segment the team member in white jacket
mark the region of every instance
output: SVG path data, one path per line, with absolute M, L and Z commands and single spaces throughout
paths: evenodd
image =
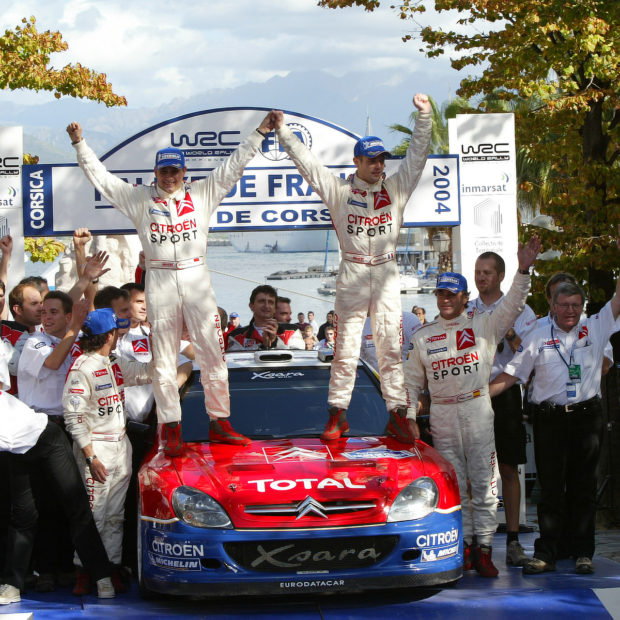
M 82 328 L 83 334 L 79 344 L 85 353 L 77 358 L 69 370 L 63 394 L 63 403 L 65 424 L 74 441 L 74 454 L 84 481 L 97 527 L 111 562 L 118 566 L 121 561 L 125 496 L 131 474 L 131 445 L 125 433 L 126 419 L 124 404 L 124 384 L 142 384 L 150 381 L 151 364 L 127 361 L 110 355 L 116 345 L 118 328 L 129 327 L 129 319 L 118 319 L 111 308 L 102 308 L 89 313 Z M 78 587 L 80 579 L 85 580 L 84 573 L 78 576 Z M 88 590 L 88 583 L 83 588 Z
M 338 236 L 342 255 L 337 282 L 335 308 L 336 348 L 332 364 L 328 399 L 330 417 L 322 437 L 327 440 L 337 439 L 348 430 L 346 414 L 354 385 L 362 331 L 366 316 L 370 315 L 377 354 L 382 390 L 390 416 L 386 432 L 405 441 L 412 441 L 405 417 L 408 404 L 404 383 L 401 353 L 401 306 L 399 273 L 395 258 L 395 251 L 405 206 L 416 186 L 421 175 L 428 155 L 432 123 L 430 102 L 425 94 L 415 94 L 413 102 L 419 113 L 406 157 L 395 174 L 386 179 L 384 174 L 385 160 L 389 155 L 380 139 L 374 136 L 366 136 L 356 143 L 353 161 L 358 171 L 348 179 L 342 179 L 325 168 L 283 122 L 283 112 L 276 112 L 275 126 L 280 142 L 305 179 L 328 207 Z
M 189 329 L 205 392 L 206 409 L 211 419 L 210 440 L 247 445 L 249 440 L 232 429 L 227 419 L 230 414 L 230 404 L 222 327 L 206 263 L 207 233 L 211 215 L 241 176 L 245 167 L 256 153 L 265 134 L 273 128 L 268 114 L 255 132 L 248 137 L 227 160 L 207 177 L 190 184 L 183 182 L 186 170 L 183 150 L 168 147 L 157 152 L 155 162 L 156 183 L 150 186 L 134 186 L 109 173 L 83 139 L 81 125 L 75 122 L 66 127 L 77 153 L 78 163 L 91 183 L 117 208 L 131 220 L 136 228 L 146 256 L 146 288 L 148 313 L 153 329 L 153 349 L 156 362 L 153 384 L 159 422 L 164 423 L 163 438 L 166 452 L 171 455 L 180 455 L 182 447 L 180 428 L 181 413 L 176 374 L 178 349 L 184 318 Z
M 466 309 L 469 296 L 466 279 L 458 273 L 444 273 L 439 276 L 435 293 L 440 316 L 437 320 L 423 325 L 413 336 L 413 346 L 405 366 L 405 380 L 413 403 L 408 413 L 413 433 L 418 436 L 415 419 L 418 396 L 427 382 L 431 400 L 430 420 L 434 446 L 455 468 L 459 485 L 463 515 L 463 536 L 465 544 L 465 565 L 470 561 L 483 577 L 496 577 L 498 572 L 491 560 L 491 543 L 496 527 L 497 490 L 494 469 L 497 461 L 494 438 L 494 416 L 488 389 L 489 379 L 497 346 L 523 309 L 530 286 L 529 268 L 534 262 L 541 246 L 538 238 L 533 236 L 529 243 L 518 251 L 519 269 L 505 298 L 492 314 Z M 468 479 L 471 484 L 471 503 L 468 494 Z M 479 546 L 472 546 L 474 534 Z

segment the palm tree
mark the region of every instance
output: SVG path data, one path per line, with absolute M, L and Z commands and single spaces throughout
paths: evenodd
M 430 152 L 433 154 L 445 154 L 449 153 L 448 135 L 448 118 L 454 118 L 456 114 L 462 112 L 469 111 L 472 109 L 465 100 L 458 98 L 444 102 L 440 108 L 432 97 L 428 97 L 431 104 L 431 111 L 433 123 L 431 138 L 431 147 Z M 407 149 L 412 133 L 411 127 L 400 124 L 394 124 L 390 126 L 391 130 L 401 133 L 405 136 L 400 144 L 392 150 L 392 155 L 404 155 Z M 412 127 L 418 114 L 417 110 L 410 115 L 409 122 Z
M 471 110 L 467 102 L 459 97 L 443 103 L 440 108 L 432 97 L 429 98 L 433 123 L 432 128 L 430 153 L 435 154 L 449 154 L 448 118 L 454 118 L 457 113 Z M 404 155 L 409 145 L 412 133 L 411 127 L 400 124 L 394 124 L 389 127 L 394 131 L 404 134 L 402 142 L 392 150 L 392 154 L 399 156 Z M 452 271 L 452 256 L 450 251 L 443 254 L 442 260 L 441 271 Z M 444 232 L 444 228 L 427 227 L 426 232 L 430 246 L 432 247 L 432 240 L 435 235 Z M 418 114 L 417 110 L 410 115 L 409 122 L 412 127 Z M 450 249 L 451 245 L 452 230 L 448 228 L 447 233 L 450 238 Z
M 448 119 L 453 118 L 459 113 L 474 113 L 481 110 L 488 112 L 514 112 L 517 122 L 526 122 L 529 115 L 534 114 L 541 104 L 539 98 L 533 97 L 528 99 L 514 98 L 507 102 L 499 91 L 484 96 L 476 106 L 461 98 L 457 98 L 444 102 L 439 109 L 436 102 L 430 97 L 433 121 L 433 132 L 431 138 L 431 154 L 449 154 Z M 552 176 L 550 163 L 541 162 L 531 157 L 529 148 L 525 145 L 518 145 L 516 153 L 516 167 L 518 184 L 517 193 L 517 205 L 521 221 L 528 222 L 541 212 L 541 208 L 557 190 L 557 185 Z M 411 127 L 400 124 L 394 124 L 389 127 L 394 131 L 404 134 L 403 141 L 391 151 L 395 155 L 405 155 L 412 133 Z M 412 126 L 417 116 L 417 110 L 411 114 L 409 121 Z

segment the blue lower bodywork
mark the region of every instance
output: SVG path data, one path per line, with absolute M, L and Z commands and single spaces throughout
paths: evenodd
M 210 596 L 320 592 L 346 592 L 384 588 L 439 585 L 457 581 L 462 575 L 463 551 L 461 511 L 457 510 L 450 513 L 434 513 L 420 520 L 369 526 L 272 530 L 230 530 L 195 528 L 179 521 L 167 525 L 142 518 L 140 528 L 141 589 L 162 593 L 198 596 Z M 236 561 L 227 550 L 234 546 L 252 551 L 248 561 Z M 391 542 L 389 550 L 373 548 L 375 540 L 387 538 Z M 369 565 L 354 566 L 359 557 Z M 345 566 L 329 566 L 344 558 Z

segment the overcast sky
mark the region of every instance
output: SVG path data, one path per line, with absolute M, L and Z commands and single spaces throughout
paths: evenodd
M 314 0 L 209 0 L 178 2 L 167 0 L 23 0 L 3 7 L 0 23 L 2 30 L 13 28 L 25 16 L 36 15 L 38 30 L 59 29 L 69 45 L 69 50 L 52 61 L 55 66 L 77 61 L 107 75 L 116 92 L 126 95 L 130 107 L 152 106 L 215 88 L 233 88 L 248 82 L 262 82 L 276 75 L 283 76 L 294 70 L 320 69 L 339 76 L 357 69 L 385 69 L 391 80 L 405 80 L 417 69 L 433 65 L 446 67 L 446 62 L 425 59 L 415 42 L 403 43 L 399 38 L 415 29 L 412 21 L 401 21 L 387 3 L 379 10 L 369 14 L 358 7 L 344 10 L 320 9 Z M 39 103 L 49 100 L 49 95 L 4 92 L 0 93 L 1 100 Z M 454 15 L 439 16 L 427 13 L 420 22 L 453 26 Z M 461 76 L 452 70 L 453 93 Z

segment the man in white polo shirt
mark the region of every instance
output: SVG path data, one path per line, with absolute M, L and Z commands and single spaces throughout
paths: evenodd
M 43 332 L 35 332 L 26 340 L 19 360 L 17 377 L 20 400 L 33 409 L 48 415 L 49 419 L 64 429 L 62 397 L 66 376 L 72 362 L 81 352 L 75 342 L 88 311 L 89 302 L 84 300 L 74 305 L 70 295 L 60 291 L 49 291 L 43 302 L 41 317 Z M 40 520 L 35 549 L 35 568 L 38 574 L 36 589 L 41 593 L 55 590 L 55 575 L 73 571 L 71 542 L 63 527 L 65 519 L 63 508 L 58 503 L 52 488 L 36 479 L 33 483 L 40 500 Z
M 535 542 L 534 558 L 522 567 L 525 574 L 536 574 L 555 570 L 559 542 L 563 533 L 562 526 L 565 520 L 571 540 L 576 573 L 586 574 L 594 572 L 593 562 L 596 503 L 596 472 L 602 440 L 603 416 L 599 393 L 604 351 L 610 336 L 620 330 L 620 278 L 614 296 L 596 315 L 581 319 L 585 298 L 583 290 L 574 283 L 561 283 L 554 292 L 551 308 L 552 321 L 537 328 L 523 341 L 521 350 L 491 384 L 490 391 L 493 396 L 508 388 L 518 380 L 525 381 L 535 371 L 531 386 L 530 401 L 533 411 L 534 446 L 538 480 L 541 486 L 541 496 L 538 505 L 540 536 Z
M 66 376 L 73 360 L 81 354 L 75 343 L 82 324 L 88 313 L 88 302 L 84 300 L 74 305 L 70 296 L 60 291 L 50 291 L 46 296 L 43 304 L 41 316 L 43 331 L 31 334 L 25 344 L 19 360 L 18 371 L 18 387 L 21 400 L 36 411 L 44 412 L 59 422 L 63 415 L 62 396 Z
M 491 400 L 494 414 L 494 430 L 505 515 L 507 536 L 506 543 L 506 564 L 522 567 L 529 560 L 518 540 L 521 485 L 519 478 L 518 466 L 526 462 L 526 432 L 523 420 L 522 396 L 520 385 L 514 385 L 507 391 Z M 469 302 L 468 308 L 490 314 L 503 302 L 505 298 L 500 288 L 505 276 L 505 263 L 502 257 L 494 252 L 483 252 L 475 262 L 475 285 L 480 296 Z M 536 315 L 526 303 L 524 309 L 498 344 L 495 354 L 490 379 L 492 380 L 499 375 L 518 349 L 523 338 L 536 327 Z

